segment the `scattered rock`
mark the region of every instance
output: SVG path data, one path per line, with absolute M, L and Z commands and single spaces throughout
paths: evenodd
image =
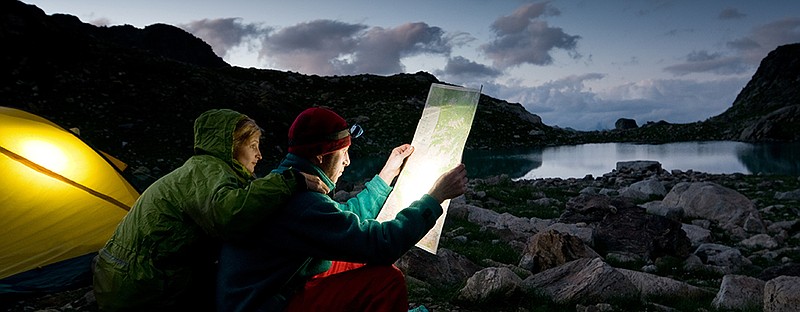
M 800 277 L 780 276 L 765 283 L 764 289 L 763 308 L 764 312 L 796 312 L 800 306 Z
M 594 258 L 599 256 L 596 252 L 584 244 L 578 237 L 568 234 L 562 234 L 555 230 L 548 230 L 550 231 L 537 233 L 531 237 L 520 261 L 519 266 L 529 270 L 534 273 L 562 265 L 568 262 L 581 258 Z
M 459 301 L 470 303 L 480 303 L 492 300 L 504 300 L 513 297 L 520 290 L 520 286 L 522 279 L 515 274 L 512 270 L 504 267 L 489 267 L 481 270 L 477 272 L 467 280 L 466 286 L 461 289 L 457 297 Z
M 765 282 L 759 279 L 747 276 L 739 275 L 724 275 L 719 291 L 712 302 L 712 306 L 718 309 L 735 310 L 739 311 L 748 310 L 756 310 L 762 306 L 764 295 L 764 288 Z
M 548 270 L 543 271 L 523 280 L 522 286 L 526 292 L 543 294 L 558 304 L 574 302 L 579 303 L 601 303 L 613 298 L 625 298 L 638 297 L 638 292 L 635 286 L 621 273 L 598 258 L 582 258 Z

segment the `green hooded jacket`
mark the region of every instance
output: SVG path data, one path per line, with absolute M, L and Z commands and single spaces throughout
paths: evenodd
M 259 224 L 287 201 L 293 192 L 305 189 L 304 178 L 294 171 L 282 174 L 273 174 L 257 179 L 233 157 L 233 134 L 237 123 L 247 116 L 228 109 L 205 111 L 194 123 L 194 155 L 180 167 L 159 179 L 144 191 L 96 258 L 94 265 L 94 289 L 99 307 L 105 311 L 124 311 L 164 310 L 173 307 L 189 308 L 198 305 L 206 309 L 213 306 L 213 282 L 220 239 L 240 238 L 255 224 Z

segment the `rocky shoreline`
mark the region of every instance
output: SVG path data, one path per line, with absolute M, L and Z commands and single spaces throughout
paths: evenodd
M 617 169 L 602 176 L 565 179 L 553 178 L 515 181 L 505 176 L 471 180 L 467 195 L 452 201 L 437 255 L 414 248 L 396 263 L 407 275 L 412 306 L 423 305 L 432 311 L 795 311 L 800 301 L 800 177 L 730 174 L 711 174 L 693 171 L 663 170 L 657 161 L 618 162 Z M 23 300 L 10 305 L 9 311 L 97 311 L 89 286 L 71 291 Z M 362 185 L 335 194 L 336 200 L 344 200 L 355 194 Z
M 465 199 L 451 203 L 449 218 L 466 220 L 479 226 L 478 233 L 462 234 L 460 228 L 450 228 L 443 236 L 443 245 L 458 246 L 458 241 L 479 244 L 468 236 L 484 232 L 495 233 L 494 244 L 505 244 L 520 254 L 517 262 L 498 262 L 491 259 L 473 259 L 462 268 L 441 249 L 437 257 L 416 253 L 421 258 L 404 267 L 408 275 L 421 279 L 422 288 L 445 284 L 428 266 L 445 266 L 453 262 L 453 268 L 434 268 L 441 272 L 464 272 L 452 296 L 458 307 L 437 309 L 443 311 L 464 311 L 463 307 L 484 307 L 478 310 L 545 311 L 716 311 L 721 310 L 756 311 L 794 311 L 800 302 L 800 206 L 800 181 L 799 177 L 734 174 L 710 174 L 691 171 L 663 170 L 657 161 L 618 162 L 617 169 L 600 177 L 587 176 L 581 179 L 544 179 L 513 181 L 503 176 L 471 181 L 472 186 Z

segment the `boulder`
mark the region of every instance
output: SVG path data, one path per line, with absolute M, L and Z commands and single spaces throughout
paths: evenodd
M 542 295 L 559 304 L 572 303 L 602 303 L 614 298 L 630 298 L 639 296 L 638 290 L 624 275 L 598 258 L 582 258 L 551 269 L 540 272 L 523 280 L 522 286 L 524 291 L 528 293 Z
M 507 267 L 489 267 L 481 270 L 477 272 L 467 280 L 466 284 L 459 292 L 457 299 L 462 302 L 473 303 L 480 303 L 488 301 L 501 300 L 507 299 L 512 297 L 520 291 L 520 285 L 523 280 Z
M 712 306 L 717 309 L 734 310 L 740 311 L 745 310 L 756 310 L 762 306 L 764 294 L 764 288 L 765 282 L 759 279 L 747 276 L 739 275 L 725 275 L 723 279 L 718 292 L 712 302 Z
M 584 223 L 572 224 L 556 222 L 547 227 L 544 231 L 554 230 L 565 234 L 569 234 L 577 237 L 586 244 L 591 245 L 593 244 L 593 229 Z
M 781 200 L 800 200 L 800 189 L 797 190 L 784 192 L 776 192 L 774 196 L 774 199 Z
M 638 125 L 634 119 L 623 118 L 619 118 L 615 123 L 615 129 L 619 130 L 632 129 L 638 128 Z
M 638 191 L 648 196 L 657 196 L 662 197 L 666 195 L 667 191 L 663 184 L 657 179 L 651 178 L 631 184 L 628 188 Z
M 664 205 L 662 201 L 658 200 L 656 201 L 652 201 L 641 205 L 641 207 L 645 208 L 648 213 L 665 217 L 673 220 L 680 221 L 683 217 L 683 212 L 682 208 Z
M 616 163 L 616 170 L 623 173 L 630 173 L 634 172 L 637 173 L 648 172 L 659 173 L 663 170 L 660 162 L 656 161 L 637 160 L 635 161 L 622 161 Z
M 701 299 L 714 297 L 714 293 L 702 288 L 697 287 L 677 280 L 648 273 L 619 268 L 616 270 L 621 273 L 636 287 L 639 292 L 641 297 L 645 299 L 652 297 L 681 299 Z
M 596 252 L 587 246 L 578 237 L 568 234 L 563 234 L 555 230 L 548 230 L 550 231 L 537 233 L 530 238 L 520 261 L 519 266 L 535 273 L 548 269 L 559 266 L 571 261 L 581 258 L 594 258 L 599 256 Z
M 760 216 L 753 203 L 745 196 L 733 190 L 711 182 L 682 182 L 675 185 L 662 201 L 664 205 L 682 208 L 686 217 L 706 219 L 717 222 L 719 226 L 732 234 L 738 233 L 737 229 L 741 230 L 746 228 L 752 232 L 762 233 L 766 231 Z M 737 237 L 742 239 L 745 237 Z
M 572 223 L 582 222 L 590 225 L 594 230 L 592 247 L 601 255 L 606 255 L 611 253 L 642 260 L 654 260 L 659 257 L 668 255 L 683 259 L 690 254 L 691 243 L 685 233 L 681 228 L 681 223 L 657 215 L 647 214 L 644 208 L 636 206 L 624 198 L 611 198 L 601 195 L 587 195 L 583 194 L 573 198 L 567 203 L 567 210 L 559 217 L 559 222 Z
M 764 287 L 763 308 L 763 312 L 796 312 L 800 306 L 800 277 L 786 276 L 780 276 L 767 282 L 766 282 Z
M 751 237 L 740 242 L 739 245 L 746 248 L 753 250 L 760 249 L 772 249 L 778 247 L 778 242 L 767 234 L 758 234 Z
M 694 254 L 700 258 L 703 263 L 718 271 L 727 274 L 737 273 L 747 266 L 751 265 L 752 263 L 748 258 L 744 257 L 738 249 L 718 244 L 707 243 L 699 246 Z
M 394 263 L 405 273 L 431 285 L 439 287 L 445 287 L 462 284 L 471 276 L 482 268 L 463 256 L 445 248 L 439 248 L 436 256 L 419 248 L 413 248 Z
M 682 224 L 682 229 L 686 234 L 690 241 L 692 247 L 697 247 L 705 243 L 712 243 L 712 236 L 711 231 L 702 227 L 692 224 Z
M 504 213 L 499 215 L 495 222 L 494 226 L 498 229 L 508 229 L 517 232 L 532 234 L 539 232 L 545 229 L 553 223 L 551 220 L 547 220 L 536 218 L 528 218 L 516 217 L 509 213 Z
M 789 263 L 780 266 L 776 266 L 767 268 L 762 271 L 758 276 L 759 279 L 766 281 L 770 280 L 779 276 L 795 276 L 800 277 L 800 264 L 796 263 Z

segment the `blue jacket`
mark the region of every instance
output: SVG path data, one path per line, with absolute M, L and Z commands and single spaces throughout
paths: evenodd
M 289 295 L 289 290 L 300 287 L 309 277 L 330 269 L 330 260 L 336 260 L 363 263 L 390 264 L 394 262 L 418 242 L 434 225 L 443 212 L 441 205 L 427 194 L 399 213 L 394 220 L 381 222 L 375 219 L 392 188 L 376 175 L 357 196 L 344 203 L 336 203 L 328 195 L 310 191 L 295 193 L 284 208 L 257 228 L 250 239 L 227 240 L 222 249 L 218 277 L 217 302 L 219 311 L 266 311 L 279 309 Z M 289 153 L 275 172 L 282 172 L 292 168 L 318 176 L 333 190 L 336 186 L 319 168 L 302 158 Z

